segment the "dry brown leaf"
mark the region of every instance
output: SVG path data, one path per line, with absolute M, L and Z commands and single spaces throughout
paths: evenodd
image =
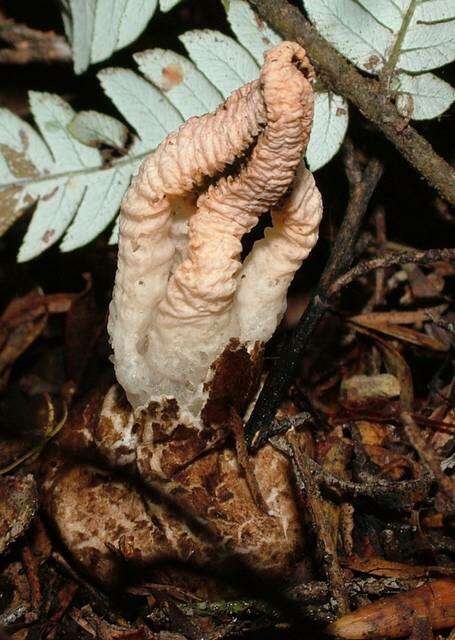
M 390 374 L 379 374 L 370 376 L 364 375 L 356 375 L 342 380 L 340 387 L 340 399 L 343 405 L 347 407 L 358 407 L 365 406 L 370 408 L 399 397 L 400 393 L 400 385 L 398 379 L 394 376 Z
M 100 312 L 96 303 L 90 274 L 83 274 L 86 284 L 84 290 L 73 299 L 65 319 L 65 364 L 68 378 L 77 384 L 80 380 L 88 363 L 94 347 L 105 325 L 104 314 Z
M 387 370 L 395 376 L 400 381 L 400 399 L 402 407 L 411 410 L 414 400 L 414 393 L 411 369 L 401 354 L 396 345 L 391 341 L 387 341 L 380 337 L 371 330 L 359 325 L 357 326 L 353 323 L 353 327 L 356 331 L 367 335 L 374 340 L 377 345 L 381 350 L 386 364 Z
M 445 285 L 444 279 L 438 274 L 434 272 L 427 274 L 426 275 L 418 265 L 410 263 L 402 266 L 407 275 L 409 283 L 414 297 L 420 299 L 434 298 L 439 296 L 443 290 Z
M 388 435 L 388 429 L 386 425 L 374 422 L 363 420 L 358 420 L 356 424 L 360 434 L 363 445 L 374 445 L 381 446 Z
M 10 368 L 17 359 L 33 342 L 42 333 L 47 321 L 47 311 L 43 300 L 44 296 L 39 291 L 34 291 L 21 298 L 13 300 L 6 308 L 0 319 L 0 388 L 2 384 L 1 377 L 5 383 Z
M 10 368 L 14 363 L 40 335 L 46 326 L 48 314 L 61 313 L 67 312 L 77 294 L 61 293 L 45 295 L 39 290 L 33 290 L 27 294 L 10 302 L 0 318 L 0 389 L 7 381 Z
M 351 321 L 373 328 L 378 325 L 381 326 L 385 324 L 402 325 L 414 324 L 420 327 L 423 323 L 428 321 L 433 318 L 437 318 L 446 311 L 448 305 L 443 304 L 428 308 L 418 309 L 410 311 L 396 311 L 396 310 L 380 312 L 374 312 L 355 315 L 350 317 Z
M 439 529 L 443 527 L 445 523 L 445 519 L 444 514 L 438 512 L 427 516 L 421 519 L 421 523 L 422 527 Z
M 69 311 L 75 299 L 76 299 L 82 294 L 64 293 L 56 293 L 44 296 L 44 300 L 47 309 L 50 314 L 56 314 L 65 313 Z
M 22 477 L 0 477 L 0 555 L 20 536 L 27 530 L 37 510 L 38 506 L 37 493 L 35 481 L 32 475 Z
M 410 470 L 415 471 L 412 477 L 418 477 L 418 473 L 415 469 L 416 466 L 414 462 L 403 455 L 392 451 L 384 447 L 376 445 L 364 445 L 364 448 L 370 459 L 384 472 L 389 476 L 396 480 L 402 479 L 405 473 Z
M 376 576 L 398 578 L 414 578 L 425 577 L 429 575 L 428 567 L 424 566 L 409 565 L 398 562 L 390 561 L 380 557 L 361 557 L 353 555 L 344 560 L 343 564 L 351 570 Z
M 326 471 L 338 477 L 349 479 L 349 474 L 347 470 L 351 453 L 351 447 L 346 441 L 340 438 L 334 438 L 330 440 L 330 446 L 324 447 L 323 453 L 319 457 L 319 461 Z M 327 526 L 333 541 L 334 549 L 336 546 L 340 530 L 340 520 L 344 503 L 340 505 L 336 504 L 332 501 L 323 498 L 322 503 L 322 508 L 325 515 Z
M 413 631 L 414 623 L 418 617 L 426 617 L 434 630 L 449 628 L 455 625 L 455 579 L 441 579 L 429 583 L 416 589 L 379 600 L 342 617 L 327 627 L 326 632 L 331 635 L 353 640 L 358 640 L 378 638 L 385 636 L 389 638 L 398 638 L 410 635 Z
M 358 316 L 359 320 L 354 321 L 351 319 L 350 323 L 370 328 L 381 333 L 418 346 L 420 347 L 432 349 L 438 351 L 448 351 L 448 346 L 440 340 L 423 333 L 410 328 L 399 325 L 390 324 L 386 323 L 382 324 L 367 318 L 366 320 L 360 316 Z

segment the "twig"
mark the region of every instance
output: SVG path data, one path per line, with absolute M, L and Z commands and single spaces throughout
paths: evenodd
M 346 590 L 350 597 L 361 595 L 376 596 L 382 596 L 409 590 L 421 586 L 423 579 L 396 578 L 358 577 L 346 581 Z M 317 581 L 295 585 L 286 591 L 286 597 L 301 604 L 321 603 L 329 596 L 329 590 L 327 582 Z
M 328 290 L 332 281 L 350 265 L 354 253 L 358 230 L 365 214 L 371 197 L 382 174 L 383 167 L 379 159 L 371 159 L 362 173 L 356 161 L 352 144 L 348 141 L 345 146 L 345 155 L 346 171 L 350 184 L 350 197 L 346 213 L 338 233 L 331 255 L 316 289 L 303 316 L 294 331 L 289 342 L 281 352 L 275 367 L 269 375 L 260 394 L 246 428 L 246 441 L 251 443 L 257 431 L 264 429 L 274 419 L 277 408 L 286 389 L 292 381 L 303 353 L 309 344 L 312 334 L 328 307 Z
M 39 564 L 38 560 L 28 546 L 24 546 L 22 550 L 22 558 L 30 590 L 30 597 L 32 606 L 35 611 L 39 611 L 41 605 L 42 599 L 41 587 L 39 577 Z
M 66 560 L 58 551 L 54 551 L 50 557 L 77 583 L 89 592 L 94 602 L 102 609 L 108 609 L 109 600 L 107 596 L 93 586 L 90 582 L 86 580 L 75 571 Z
M 336 546 L 324 512 L 323 504 L 318 485 L 315 481 L 308 463 L 310 457 L 303 455 L 293 431 L 289 431 L 287 436 L 292 452 L 292 462 L 295 474 L 301 488 L 304 493 L 306 503 L 311 518 L 320 558 L 323 564 L 329 583 L 330 594 L 336 602 L 338 615 L 343 615 L 349 611 L 349 602 L 345 588 L 345 575 L 339 563 Z
M 248 454 L 248 450 L 245 439 L 245 434 L 243 422 L 235 409 L 232 408 L 229 421 L 229 426 L 234 436 L 238 463 L 242 469 L 249 489 L 252 497 L 257 507 L 265 514 L 269 513 L 268 507 L 261 493 L 254 471 L 254 467 Z
M 411 263 L 418 264 L 432 264 L 436 262 L 450 262 L 455 260 L 455 249 L 448 248 L 436 249 L 396 252 L 392 252 L 383 256 L 369 260 L 361 262 L 338 278 L 333 282 L 329 288 L 328 294 L 331 298 L 343 288 L 354 280 L 375 270 L 392 266 Z
M 324 293 L 330 282 L 347 268 L 351 262 L 353 257 L 359 228 L 366 212 L 370 200 L 382 175 L 383 169 L 382 163 L 376 158 L 370 160 L 362 172 L 355 155 L 355 151 L 351 142 L 347 140 L 344 145 L 344 156 L 345 168 L 349 183 L 350 196 L 345 216 L 340 227 L 330 258 L 320 280 L 319 287 Z
M 409 411 L 404 410 L 401 414 L 405 432 L 409 441 L 423 463 L 431 472 L 440 486 L 446 497 L 447 507 L 449 511 L 455 511 L 455 483 L 453 479 L 445 474 L 441 467 L 441 461 L 438 455 L 431 446 L 425 439 Z
M 360 73 L 323 38 L 297 8 L 282 0 L 248 0 L 256 8 L 259 14 L 274 29 L 287 39 L 297 41 L 305 48 L 321 79 L 328 89 L 343 96 L 355 105 L 367 119 L 374 123 L 378 128 L 394 145 L 408 161 L 446 200 L 455 206 L 455 170 L 442 158 L 437 154 L 429 143 L 404 121 L 391 101 L 382 99 L 380 83 L 365 77 Z
M 314 422 L 313 416 L 308 412 L 302 412 L 294 416 L 288 416 L 278 420 L 273 420 L 267 427 L 256 433 L 256 437 L 252 443 L 252 448 L 258 449 L 265 445 L 270 438 L 282 434 L 292 428 L 300 429 L 305 424 Z
M 385 278 L 385 269 L 380 269 L 375 272 L 375 285 L 373 297 L 366 306 L 363 311 L 365 313 L 370 308 L 372 309 L 381 303 L 384 294 Z M 380 252 L 387 240 L 386 233 L 385 212 L 383 207 L 379 206 L 376 211 L 374 217 L 376 232 L 376 245 Z
M 179 607 L 187 614 L 196 613 L 203 616 L 232 617 L 238 619 L 242 617 L 265 616 L 278 621 L 283 615 L 282 609 L 274 607 L 270 602 L 253 598 L 246 598 L 241 600 L 205 601 L 179 603 Z M 351 597 L 363 595 L 377 597 L 391 595 L 417 588 L 426 582 L 426 578 L 401 578 L 393 577 L 361 576 L 344 581 L 347 594 Z M 326 603 L 330 596 L 329 585 L 324 581 L 311 581 L 294 585 L 283 592 L 284 599 L 302 608 L 302 612 L 308 619 L 315 618 L 305 605 L 326 605 L 327 609 L 319 614 L 318 619 L 323 615 L 332 617 L 332 603 Z
M 330 299 L 338 293 L 346 286 L 356 279 L 373 271 L 391 266 L 410 263 L 419 264 L 431 264 L 441 261 L 451 262 L 455 260 L 455 249 L 446 248 L 415 251 L 394 252 L 384 256 L 361 262 L 338 278 L 327 287 L 321 287 L 325 272 L 322 277 L 315 294 L 295 331 L 296 338 L 291 338 L 291 342 L 287 350 L 283 352 L 277 365 L 277 370 L 270 374 L 259 397 L 247 428 L 247 436 L 255 449 L 264 442 L 265 435 L 271 427 L 278 432 L 279 427 L 268 426 L 274 423 L 273 418 L 279 401 L 274 405 L 275 398 L 282 393 L 289 382 L 287 375 L 289 371 L 279 371 L 282 366 L 287 367 L 286 359 L 299 338 L 302 351 L 292 354 L 292 358 L 300 358 L 303 351 L 309 343 L 313 331 L 329 306 Z M 262 396 L 266 393 L 274 394 L 265 397 L 259 407 Z M 294 367 L 293 360 L 289 359 L 290 367 Z M 338 242 L 338 237 L 333 251 L 334 253 Z
M 397 511 L 410 509 L 415 503 L 420 501 L 429 494 L 433 478 L 432 474 L 425 472 L 417 479 L 392 482 L 376 477 L 366 480 L 361 483 L 343 479 L 330 473 L 300 449 L 300 457 L 305 459 L 305 465 L 311 473 L 317 485 L 334 492 L 341 498 L 355 500 L 361 498 L 366 498 L 386 508 Z M 286 455 L 291 457 L 289 447 L 283 444 L 283 438 L 278 437 L 271 440 L 272 444 Z
M 0 39 L 13 47 L 9 48 L 0 49 L 0 63 L 7 64 L 17 64 L 21 65 L 36 62 L 54 63 L 55 62 L 70 62 L 72 58 L 71 49 L 64 37 L 52 32 L 44 32 L 30 28 L 23 24 L 19 24 L 9 20 L 4 22 L 0 23 Z

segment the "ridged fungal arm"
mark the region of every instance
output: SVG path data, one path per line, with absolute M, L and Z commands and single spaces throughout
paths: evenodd
M 298 168 L 291 193 L 282 207 L 272 210 L 273 227 L 266 228 L 263 239 L 256 241 L 250 253 L 245 259 L 235 298 L 235 306 L 239 321 L 239 334 L 241 342 L 247 342 L 255 339 L 265 342 L 270 339 L 285 312 L 287 290 L 296 272 L 317 242 L 319 225 L 322 215 L 322 200 L 311 173 L 302 162 Z M 249 300 L 255 300 L 254 313 L 249 304 Z
M 171 277 L 164 299 L 160 302 L 155 326 L 158 363 L 166 362 L 167 376 L 172 380 L 166 392 L 175 393 L 172 379 L 178 379 L 181 375 L 203 378 L 207 368 L 232 337 L 239 335 L 238 319 L 232 310 L 237 283 L 237 276 L 241 268 L 240 256 L 242 248 L 241 240 L 257 223 L 259 217 L 279 201 L 291 183 L 309 136 L 313 110 L 313 91 L 310 83 L 311 71 L 303 50 L 295 43 L 285 43 L 267 53 L 260 79 L 266 113 L 266 123 L 248 160 L 235 176 L 223 177 L 197 200 L 197 211 L 190 220 L 188 256 Z M 254 309 L 255 301 L 253 297 L 247 305 Z
M 275 230 L 267 234 L 283 255 L 276 255 L 269 266 L 276 271 L 281 261 L 290 276 L 278 279 L 279 287 L 272 293 L 272 299 L 279 299 L 279 310 L 264 304 L 264 299 L 256 299 L 253 286 L 249 300 L 241 261 L 242 239 L 257 223 L 259 216 L 277 206 L 289 191 L 308 142 L 313 114 L 313 71 L 303 49 L 295 43 L 284 42 L 267 52 L 259 80 L 237 91 L 215 114 L 191 119 L 174 134 L 170 135 L 142 165 L 124 200 L 120 228 L 119 263 L 109 323 L 117 377 L 134 408 L 138 409 L 161 397 L 173 397 L 197 419 L 207 399 L 204 388 L 210 368 L 232 339 L 246 340 L 248 349 L 270 338 L 283 311 L 282 306 L 292 274 L 317 238 L 317 233 L 294 233 L 296 215 L 284 212 L 282 217 L 290 227 L 277 234 L 277 229 L 286 225 L 275 221 Z M 304 197 L 299 219 L 318 221 L 320 217 L 320 200 Z M 300 260 L 289 260 L 292 248 L 301 238 Z M 208 176 L 216 179 L 208 187 L 202 183 Z M 266 280 L 270 275 L 267 268 L 259 277 Z M 302 188 L 297 184 L 297 193 L 289 202 L 298 197 Z M 241 328 L 245 322 L 250 325 L 247 333 Z
M 117 272 L 108 326 L 114 352 L 117 379 L 127 391 L 133 405 L 143 404 L 149 393 L 149 370 L 144 355 L 147 350 L 147 332 L 152 323 L 158 302 L 164 297 L 176 252 L 175 223 L 172 218 L 175 211 L 184 208 L 184 197 L 189 195 L 186 211 L 191 211 L 191 195 L 206 177 L 212 177 L 234 161 L 253 141 L 265 119 L 263 100 L 257 80 L 237 90 L 215 113 L 188 120 L 178 131 L 168 136 L 142 164 L 123 200 L 121 213 Z

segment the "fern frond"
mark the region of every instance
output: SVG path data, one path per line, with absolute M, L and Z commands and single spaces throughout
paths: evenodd
M 394 94 L 399 111 L 406 116 L 417 120 L 437 117 L 449 108 L 455 99 L 455 89 L 429 71 L 447 64 L 455 59 L 455 2 L 451 0 L 355 0 L 301 0 L 310 18 L 322 35 L 353 63 L 368 74 L 379 75 L 385 90 Z
M 181 37 L 191 59 L 170 51 L 155 48 L 134 55 L 143 77 L 129 69 L 107 68 L 97 74 L 102 88 L 122 116 L 127 126 L 116 118 L 92 111 L 77 113 L 57 95 L 32 92 L 30 98 L 31 108 L 39 133 L 25 122 L 5 109 L 0 111 L 0 234 L 5 231 L 26 208 L 35 203 L 36 208 L 18 255 L 20 261 L 30 260 L 60 240 L 61 251 L 72 251 L 90 242 L 114 220 L 127 185 L 142 159 L 187 118 L 214 110 L 234 89 L 258 77 L 264 53 L 281 39 L 267 25 L 258 22 L 246 0 L 230 0 L 227 16 L 239 41 L 216 31 L 202 30 L 185 32 Z M 314 125 L 307 156 L 311 170 L 319 168 L 337 152 L 347 127 L 347 106 L 342 98 L 323 93 L 316 96 Z M 99 149 L 100 144 L 116 150 L 107 162 Z M 110 242 L 115 242 L 118 230 L 115 225 Z M 125 10 L 133 4 L 124 1 Z M 118 23 L 118 14 L 111 18 Z M 126 149 L 128 139 L 133 143 Z

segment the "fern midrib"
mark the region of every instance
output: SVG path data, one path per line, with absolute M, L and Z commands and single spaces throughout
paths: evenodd
M 417 5 L 417 0 L 411 0 L 405 14 L 391 51 L 389 56 L 385 63 L 381 73 L 381 83 L 385 86 L 388 92 L 390 81 L 397 65 L 401 50 L 402 45 Z
M 122 167 L 136 162 L 142 160 L 151 153 L 154 151 L 152 149 L 132 157 L 128 156 L 127 158 L 118 161 L 113 165 L 102 167 L 101 166 L 87 167 L 76 170 L 70 170 L 59 173 L 49 174 L 43 175 L 37 178 L 24 178 L 4 183 L 0 183 L 0 189 L 4 189 L 14 187 L 25 187 L 31 184 L 39 184 L 56 180 L 63 178 L 71 178 L 80 175 L 89 175 L 98 172 L 109 170 L 113 168 Z

